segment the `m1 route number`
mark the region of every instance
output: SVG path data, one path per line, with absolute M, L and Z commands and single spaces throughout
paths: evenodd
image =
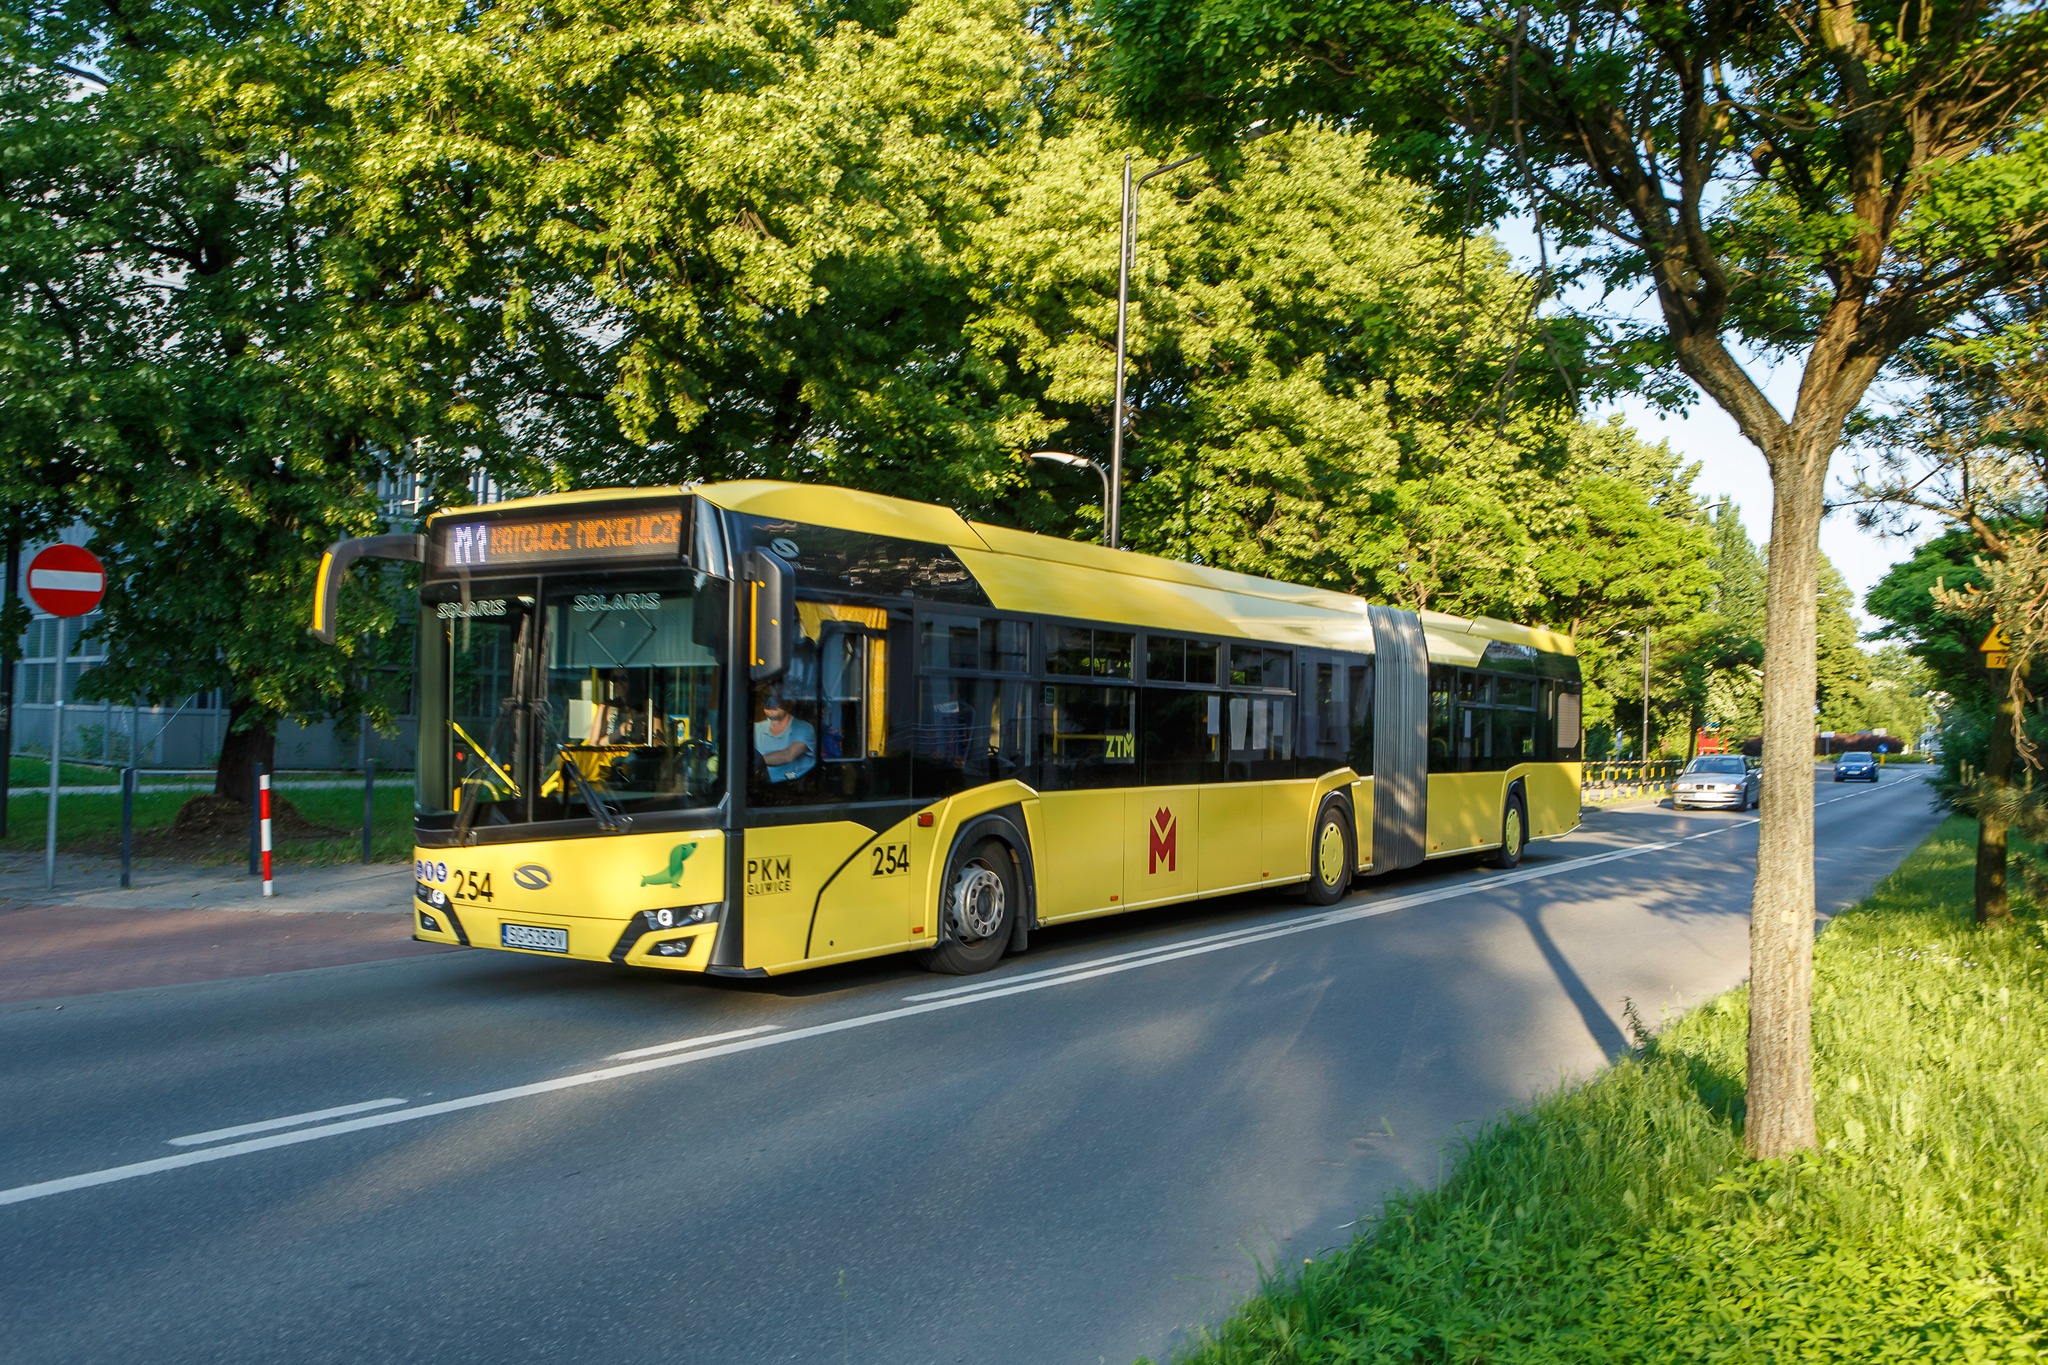
M 910 866 L 907 842 L 891 844 L 878 844 L 872 849 L 873 865 L 871 876 L 876 877 L 889 877 L 908 873 Z

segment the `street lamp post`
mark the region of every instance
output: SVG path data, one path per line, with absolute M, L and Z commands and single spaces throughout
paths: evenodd
M 1112 485 L 1109 473 L 1100 463 L 1085 457 L 1061 451 L 1033 451 L 1028 454 L 1029 459 L 1076 467 L 1086 467 L 1094 470 L 1102 481 L 1105 520 L 1104 533 L 1104 543 L 1113 547 L 1114 542 L 1109 519 L 1112 515 Z
M 1133 180 L 1132 157 L 1127 153 L 1123 170 L 1115 352 L 1116 358 L 1111 457 L 1106 500 L 1105 543 L 1113 548 L 1119 546 L 1123 449 L 1126 420 L 1125 374 L 1129 280 L 1135 247 L 1138 190 L 1148 181 L 1186 165 L 1199 158 L 1195 154 L 1160 165 Z M 1248 142 L 1275 130 L 1268 119 L 1260 119 L 1249 125 L 1235 140 Z
M 1650 699 L 1650 654 L 1651 628 L 1646 625 L 1642 632 L 1642 739 L 1641 758 L 1645 766 L 1644 772 L 1647 779 L 1647 764 L 1649 759 Z

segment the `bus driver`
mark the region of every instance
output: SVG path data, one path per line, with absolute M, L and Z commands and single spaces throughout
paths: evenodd
M 754 724 L 754 745 L 765 764 L 770 782 L 783 782 L 797 778 L 810 771 L 815 763 L 816 734 L 814 728 L 807 722 L 792 716 L 787 709 L 780 689 L 770 689 L 763 703 L 764 718 Z

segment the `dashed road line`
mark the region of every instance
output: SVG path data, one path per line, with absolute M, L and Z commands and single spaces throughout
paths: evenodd
M 292 1127 L 405 1104 L 404 1098 L 384 1098 L 260 1121 L 167 1139 L 167 1144 L 182 1147 L 199 1145 L 283 1128 Z
M 648 1056 L 614 1065 L 400 1110 L 371 1113 L 163 1157 L 0 1190 L 0 1206 L 17 1204 L 189 1167 L 668 1070 L 718 1058 L 869 1028 L 930 1014 L 1382 916 L 1398 910 L 1639 857 L 1758 823 L 1753 818 L 1717 824 L 1705 831 L 1395 897 L 1376 904 L 1345 907 L 1259 929 L 1214 935 L 1162 948 L 1009 978 L 984 988 L 959 988 L 912 997 L 903 1006 L 795 1029 L 741 1030 L 721 1043 L 716 1034 L 662 1046 L 668 1055 Z

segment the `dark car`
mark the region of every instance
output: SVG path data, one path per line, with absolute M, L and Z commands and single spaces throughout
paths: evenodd
M 1833 780 L 1839 782 L 1850 780 L 1866 780 L 1874 783 L 1879 781 L 1879 768 L 1874 756 L 1866 752 L 1849 752 L 1840 756 L 1836 763 Z
M 1673 809 L 1693 807 L 1717 807 L 1746 811 L 1756 804 L 1759 792 L 1758 775 L 1743 756 L 1734 754 L 1697 756 L 1679 775 L 1672 788 Z

